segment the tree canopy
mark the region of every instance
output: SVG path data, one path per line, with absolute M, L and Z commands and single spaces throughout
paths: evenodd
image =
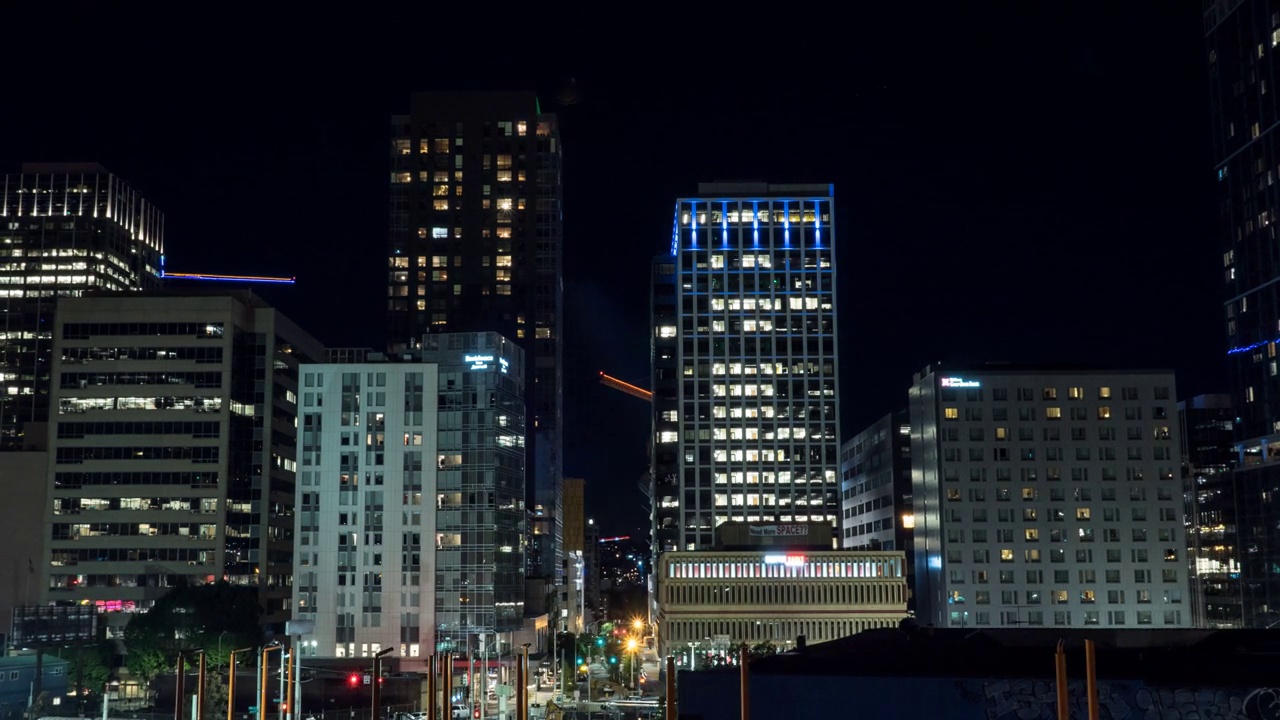
M 230 651 L 239 648 L 257 646 L 262 642 L 261 615 L 256 588 L 221 583 L 177 587 L 158 600 L 148 612 L 134 615 L 125 629 L 126 665 L 132 673 L 146 680 L 174 668 L 178 653 L 201 649 L 206 652 L 207 663 L 215 666 L 225 664 Z

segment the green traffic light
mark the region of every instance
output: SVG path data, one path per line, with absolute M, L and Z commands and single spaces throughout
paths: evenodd
M 579 665 L 583 664 L 583 658 L 579 656 L 578 658 L 577 656 L 577 664 Z
M 597 646 L 603 646 L 604 644 L 604 639 L 602 638 L 597 638 L 596 641 Z
M 609 660 L 611 664 L 617 664 L 617 658 L 613 656 L 612 655 L 609 659 Z

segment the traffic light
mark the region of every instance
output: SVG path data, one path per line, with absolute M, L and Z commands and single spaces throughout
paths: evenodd
M 360 683 L 360 675 L 357 673 L 353 673 L 348 676 L 347 681 L 348 687 L 358 687 Z
M 599 647 L 603 647 L 605 643 L 603 638 L 597 637 L 596 641 L 596 645 Z
M 480 716 L 480 706 L 475 704 L 473 711 L 473 717 L 475 720 L 479 720 Z
M 577 665 L 581 665 L 585 662 L 584 661 L 583 657 L 579 656 L 575 659 L 577 660 Z
M 617 664 L 618 660 L 616 656 L 610 656 L 609 659 L 610 664 Z

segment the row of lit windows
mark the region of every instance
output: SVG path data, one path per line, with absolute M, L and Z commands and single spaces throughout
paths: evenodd
M 1015 590 L 1000 591 L 1000 605 L 1042 604 L 1046 596 L 1050 604 L 1057 605 L 1070 604 L 1073 593 L 1066 589 L 1053 589 L 1046 592 L 1038 590 L 1027 590 L 1022 596 L 1023 602 L 1019 602 L 1020 592 Z M 1087 588 L 1074 593 L 1079 604 L 1098 604 L 1101 598 L 1098 590 Z M 1182 589 L 1163 590 L 1163 604 L 1181 604 L 1183 600 Z M 1106 604 L 1126 604 L 1126 594 L 1124 590 L 1106 590 Z M 973 593 L 973 603 L 979 605 L 992 604 L 992 592 L 980 590 Z M 1134 590 L 1134 598 L 1138 604 L 1152 604 L 1152 592 L 1147 589 Z M 948 604 L 964 604 L 969 600 L 962 590 L 952 590 L 948 597 Z
M 1075 533 L 1068 529 L 1052 529 L 1043 534 L 1041 528 L 1025 528 L 1021 534 L 1026 542 L 1038 542 L 1044 534 L 1050 543 L 1064 543 L 1075 537 L 1081 541 L 1092 541 L 1093 535 L 1087 528 L 1077 528 Z M 964 544 L 965 528 L 947 528 L 947 543 Z M 1157 529 L 1158 540 L 1164 542 L 1175 542 L 1177 533 L 1175 527 L 1163 527 Z M 1149 528 L 1130 528 L 1131 542 L 1146 542 L 1149 538 Z M 1005 528 L 995 531 L 997 542 L 1014 542 L 1014 530 Z M 987 542 L 988 533 L 985 529 L 973 528 L 971 539 L 974 544 L 983 544 Z M 1146 508 L 1132 508 L 1136 510 L 1142 510 L 1140 517 L 1134 516 L 1133 521 L 1147 521 Z M 1120 514 L 1117 509 L 1110 509 L 1115 511 L 1106 521 L 1120 522 Z M 1160 520 L 1166 522 L 1179 520 L 1170 512 L 1167 517 L 1163 511 Z
M 943 401 L 953 401 L 961 399 L 971 402 L 980 402 L 984 400 L 985 394 L 983 388 L 963 388 L 963 397 L 959 388 L 943 386 L 940 390 L 940 395 Z M 1061 396 L 1069 400 L 1089 400 L 1089 390 L 1083 386 L 1069 386 Z M 1037 399 L 1036 389 L 1029 387 L 1019 387 L 1015 389 L 1016 400 L 1020 402 L 1029 402 Z M 1121 387 L 1121 399 L 1125 401 L 1140 401 L 1141 388 L 1134 386 Z M 1060 398 L 1059 388 L 1055 386 L 1045 386 L 1038 395 L 1041 401 L 1056 401 Z M 1152 387 L 1152 400 L 1171 400 L 1171 389 L 1167 386 Z M 990 388 L 992 402 L 1005 402 L 1009 400 L 1009 388 Z M 1109 386 L 1096 387 L 1096 399 L 1104 400 L 1113 399 L 1113 389 Z M 943 379 L 943 383 L 950 379 Z
M 1074 421 L 1086 421 L 1090 419 L 1087 407 L 1068 407 L 1070 414 L 1070 419 Z M 967 422 L 982 421 L 983 417 L 982 408 L 976 407 L 965 407 L 964 418 Z M 1062 407 L 1055 406 L 1044 408 L 1045 420 L 1059 420 L 1063 418 Z M 1129 406 L 1124 408 L 1126 420 L 1142 420 L 1142 407 Z M 1101 420 L 1113 419 L 1113 413 L 1110 406 L 1096 406 L 1096 419 Z M 954 406 L 944 406 L 944 419 L 950 421 L 960 419 L 960 409 Z M 1026 421 L 1035 421 L 1035 408 L 1019 407 L 1019 418 Z M 1156 406 L 1152 408 L 1152 419 L 1166 419 L 1169 415 L 1167 406 Z M 994 408 L 992 418 L 1007 417 L 1007 408 Z M 996 413 L 1004 410 L 1003 414 Z
M 1000 621 L 1001 625 L 1032 626 L 1045 626 L 1045 613 L 1041 611 L 1029 611 L 1024 614 L 1020 611 L 1000 612 Z M 991 613 L 983 611 L 972 613 L 965 611 L 950 611 L 949 616 L 949 625 L 953 627 L 984 626 L 991 625 Z M 1107 611 L 1107 626 L 1125 626 L 1127 619 L 1126 610 Z M 1072 612 L 1068 611 L 1056 611 L 1051 614 L 1054 626 L 1073 626 Z M 1161 617 L 1165 626 L 1182 626 L 1182 612 L 1178 611 L 1164 611 Z M 1101 626 L 1099 611 L 1084 611 L 1082 619 L 1083 626 Z M 1153 611 L 1136 611 L 1136 625 L 1153 625 Z
M 771 605 L 838 605 L 845 608 L 869 605 L 906 605 L 907 586 L 904 581 L 867 580 L 860 577 L 846 577 L 847 582 L 777 583 L 671 582 L 660 584 L 661 605 L 732 606 Z M 776 577 L 745 575 L 732 578 Z M 824 579 L 837 576 L 823 574 Z
M 720 225 L 725 222 L 736 223 L 812 223 L 830 223 L 829 213 L 824 210 L 819 216 L 812 207 L 784 209 L 759 209 L 755 207 L 749 209 L 740 207 L 736 209 L 715 209 L 698 211 L 695 219 L 691 211 L 683 210 L 680 215 L 680 225 L 707 226 L 709 222 L 714 225 Z M 790 204 L 774 201 L 775 206 Z M 803 201 L 795 201 L 797 206 Z M 814 204 L 811 200 L 809 206 Z
M 991 564 L 993 555 L 990 548 L 972 549 L 971 554 L 971 561 L 978 564 Z M 995 556 L 1002 563 L 1014 563 L 1019 559 L 1015 548 L 998 548 Z M 1022 561 L 1029 563 L 1040 563 L 1043 556 L 1041 548 L 1027 548 L 1022 551 Z M 1069 557 L 1063 548 L 1052 548 L 1047 551 L 1051 563 L 1066 563 Z M 1147 548 L 1131 548 L 1131 560 L 1136 563 L 1148 563 L 1150 556 Z M 946 562 L 953 565 L 963 563 L 963 551 L 959 549 L 948 549 Z M 1092 549 L 1077 549 L 1075 553 L 1075 562 L 1093 562 Z M 1165 548 L 1163 559 L 1167 562 L 1177 562 L 1179 553 L 1177 548 Z M 1169 569 L 1164 571 L 1164 582 L 1177 582 L 1177 570 Z M 1108 541 L 1119 542 L 1119 536 L 1116 530 L 1105 531 L 1113 534 Z M 1149 571 L 1142 570 L 1134 573 L 1147 573 L 1147 582 L 1149 582 Z M 1108 562 L 1120 562 L 1120 560 L 1111 560 L 1108 554 Z
M 73 414 L 101 410 L 192 410 L 196 412 L 220 412 L 222 403 L 221 396 L 163 396 L 159 397 L 85 397 L 61 398 L 59 402 L 59 414 Z
M 716 561 L 668 560 L 665 577 L 675 579 L 735 579 L 780 578 L 802 579 L 819 578 L 903 578 L 903 560 L 899 558 L 888 558 L 880 560 L 839 560 L 827 561 L 811 559 L 802 554 L 789 554 L 783 553 L 775 557 L 769 556 L 755 561 Z

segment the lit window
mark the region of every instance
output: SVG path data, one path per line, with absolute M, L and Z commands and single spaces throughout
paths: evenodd
M 511 286 L 508 284 L 499 284 L 496 288 L 496 295 L 511 295 Z
M 945 407 L 944 410 L 944 415 L 945 419 L 952 420 L 958 419 L 959 415 L 958 408 L 954 407 Z
M 449 210 L 449 204 L 447 199 L 437 199 L 433 201 L 433 209 L 438 211 Z
M 1111 388 L 1104 386 L 1099 388 L 1099 393 L 1098 395 L 1099 399 L 1111 399 Z
M 678 439 L 678 433 L 675 431 L 661 431 L 659 434 L 659 443 L 675 443 Z
M 1084 387 L 1070 387 L 1068 390 L 1068 395 L 1069 399 L 1075 400 L 1084 399 Z
M 391 182 L 394 184 L 412 183 L 412 174 L 409 172 L 396 172 L 391 174 Z
M 448 238 L 448 229 L 445 227 L 432 227 L 432 237 L 435 239 L 443 239 Z
M 1045 415 L 1047 419 L 1055 419 L 1053 420 L 1061 419 L 1061 408 L 1057 407 L 1049 407 L 1051 408 L 1046 408 Z
M 1111 412 L 1109 406 L 1100 406 L 1097 411 L 1098 419 L 1109 419 L 1111 416 Z
M 667 325 L 665 326 L 660 326 L 655 330 L 657 337 L 664 338 L 673 338 L 677 336 L 677 327 L 673 325 Z

